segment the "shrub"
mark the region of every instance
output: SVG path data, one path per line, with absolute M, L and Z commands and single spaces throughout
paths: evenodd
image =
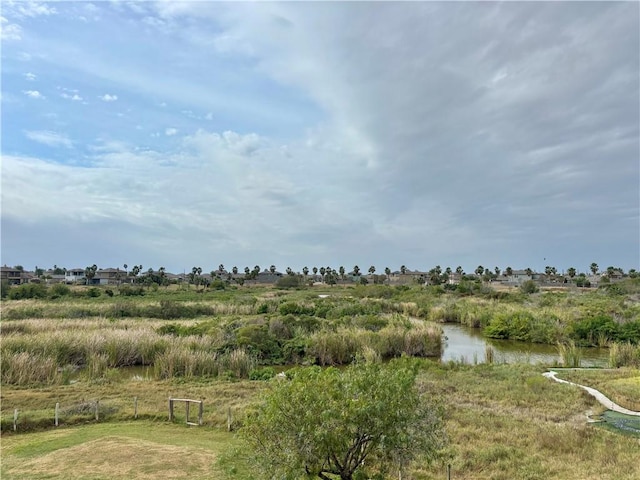
M 282 289 L 297 288 L 302 285 L 301 278 L 297 275 L 287 275 L 278 279 L 276 283 L 276 287 Z
M 91 298 L 101 297 L 102 291 L 98 288 L 96 287 L 92 287 L 87 290 L 87 296 Z
M 524 282 L 523 282 L 520 288 L 521 291 L 526 294 L 531 294 L 535 293 L 539 291 L 539 288 L 537 284 L 532 280 L 528 280 Z
M 61 297 L 70 295 L 71 289 L 66 285 L 62 283 L 58 283 L 53 285 L 49 289 L 49 296 L 53 299 Z
M 47 289 L 45 285 L 37 283 L 29 283 L 25 284 L 11 288 L 8 293 L 8 298 L 14 300 L 26 299 L 35 298 L 45 298 L 47 295 Z

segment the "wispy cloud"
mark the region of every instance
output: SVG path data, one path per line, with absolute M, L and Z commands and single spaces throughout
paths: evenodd
M 73 94 L 69 94 L 65 92 L 64 92 L 59 95 L 63 98 L 74 101 L 81 101 L 84 99 L 76 93 Z
M 27 96 L 34 99 L 43 99 L 46 97 L 37 90 L 23 90 L 23 93 Z
M 165 131 L 165 135 L 168 136 L 173 136 L 177 134 L 178 132 L 179 131 L 175 128 L 171 128 L 173 127 L 169 128 L 166 128 Z
M 25 136 L 31 140 L 52 147 L 63 147 L 70 148 L 74 145 L 72 142 L 66 135 L 52 131 L 25 131 Z
M 37 77 L 35 74 L 28 72 L 23 75 L 27 81 L 35 81 Z
M 104 95 L 97 97 L 99 98 L 105 102 L 113 102 L 119 99 L 117 95 L 108 94 L 104 94 Z
M 0 39 L 7 41 L 16 40 L 21 40 L 22 29 L 19 24 L 10 23 L 8 19 L 4 16 L 0 16 Z

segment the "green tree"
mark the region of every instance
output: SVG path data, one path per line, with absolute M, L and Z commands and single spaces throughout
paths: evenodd
M 373 276 L 376 270 L 375 266 L 371 265 L 373 266 L 370 266 L 368 270 L 369 274 Z
M 569 267 L 567 271 L 568 276 L 573 279 L 576 275 L 576 269 L 573 267 Z
M 353 269 L 353 272 L 355 276 L 359 276 L 360 272 L 360 269 L 358 265 L 355 265 Z
M 507 276 L 511 276 L 513 273 L 513 271 L 512 267 L 508 266 L 505 270 L 505 272 Z
M 237 275 L 238 273 L 238 267 L 236 266 L 235 265 L 232 269 L 232 271 L 233 275 Z
M 306 278 L 309 272 L 309 268 L 306 266 L 304 266 L 302 270 L 303 274 L 305 278 L 306 281 Z
M 479 265 L 475 270 L 476 275 L 481 276 L 484 272 L 484 267 L 481 265 Z
M 98 268 L 94 263 L 93 265 L 85 268 L 85 273 L 86 281 L 87 285 L 91 284 L 94 277 L 95 277 Z
M 325 267 L 321 267 L 319 270 L 321 275 L 322 282 L 326 281 L 325 280 L 326 267 L 325 269 Z
M 400 267 L 400 271 L 402 275 L 406 274 L 407 270 L 407 267 L 404 265 L 403 265 Z
M 340 266 L 339 269 L 339 273 L 341 280 L 345 281 L 345 268 L 344 266 Z
M 387 279 L 387 283 L 391 282 L 390 281 L 391 269 L 389 267 L 385 267 L 385 274 Z
M 416 387 L 416 369 L 406 360 L 388 364 L 353 365 L 344 369 L 311 367 L 289 370 L 285 379 L 272 383 L 256 412 L 248 418 L 242 433 L 254 453 L 261 478 L 310 478 L 351 480 L 356 476 L 367 479 L 374 474 L 383 475 L 393 469 L 394 473 L 403 470 L 413 461 L 418 459 L 428 461 L 434 458 L 444 443 L 441 409 L 429 399 L 420 395 Z
M 274 274 L 276 271 L 277 270 L 275 265 L 271 265 L 269 268 L 270 273 Z
M 596 275 L 599 269 L 599 267 L 597 263 L 593 262 L 590 266 L 590 269 L 593 275 Z

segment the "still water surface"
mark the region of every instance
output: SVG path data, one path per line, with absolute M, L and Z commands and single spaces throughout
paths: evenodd
M 541 363 L 551 365 L 562 361 L 555 346 L 528 343 L 515 341 L 490 339 L 483 337 L 481 329 L 474 329 L 458 324 L 441 324 L 445 339 L 443 352 L 441 357 L 441 361 L 463 361 L 467 363 L 484 363 L 486 347 L 490 345 L 494 351 L 494 363 L 516 363 L 520 362 L 536 364 Z M 603 367 L 607 366 L 608 360 L 608 349 L 596 348 L 582 348 L 582 367 L 594 366 Z

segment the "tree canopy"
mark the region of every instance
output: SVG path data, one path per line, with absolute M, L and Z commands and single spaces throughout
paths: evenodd
M 331 479 L 351 480 L 354 476 L 383 474 L 393 468 L 402 469 L 418 457 L 426 461 L 431 460 L 443 445 L 444 437 L 441 410 L 436 404 L 420 395 L 416 385 L 417 368 L 407 358 L 387 364 L 352 365 L 345 369 L 310 367 L 290 370 L 285 379 L 275 379 L 255 412 L 248 417 L 243 433 L 251 447 L 262 477 L 292 479 L 304 476 Z

